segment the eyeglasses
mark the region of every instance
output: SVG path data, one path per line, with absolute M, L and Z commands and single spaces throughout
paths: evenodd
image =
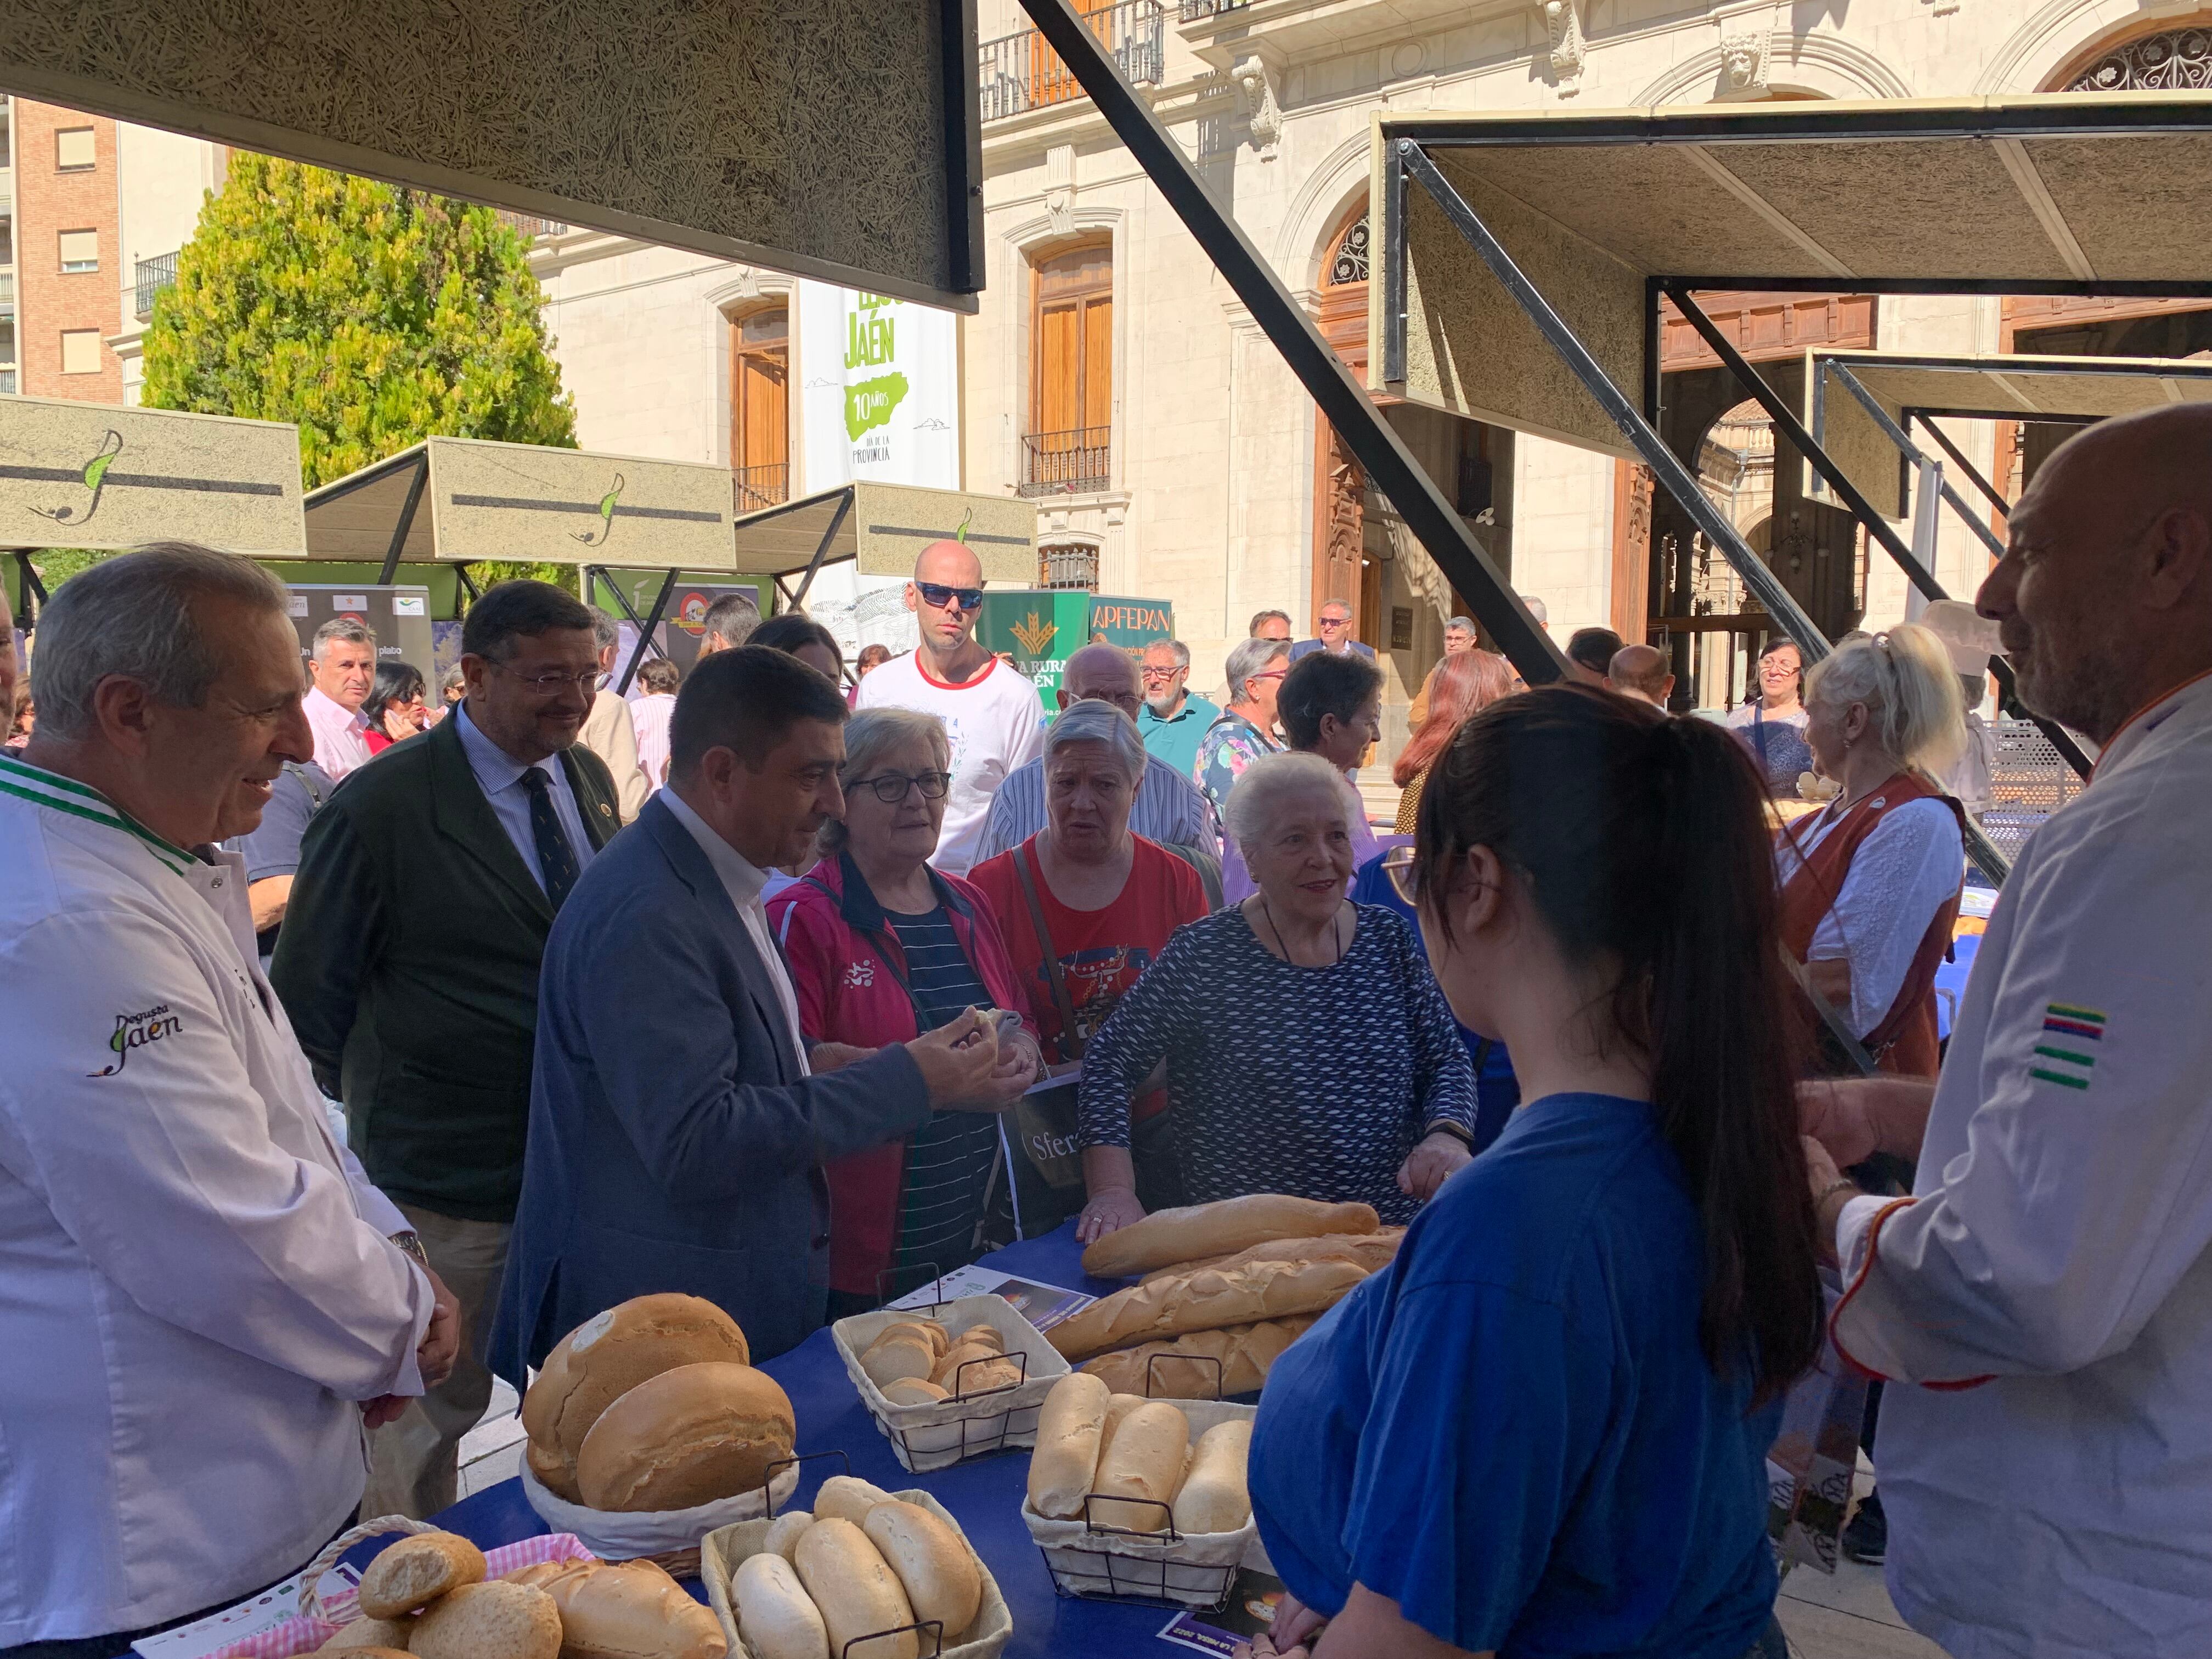
M 1389 849 L 1382 862 L 1382 869 L 1394 890 L 1404 903 L 1418 908 L 1419 902 L 1419 884 L 1415 847 L 1404 845 Z
M 503 663 L 494 661 L 489 665 L 516 679 L 539 696 L 550 696 L 571 687 L 589 695 L 596 691 L 602 672 L 596 668 L 577 673 L 556 671 L 533 675 L 522 675 Z
M 910 775 L 891 773 L 880 774 L 873 777 L 852 781 L 845 786 L 848 793 L 865 787 L 872 790 L 880 803 L 896 805 L 905 799 L 910 789 L 918 789 L 924 800 L 941 799 L 947 793 L 951 775 L 945 771 L 930 771 Z
M 1176 665 L 1169 667 L 1144 666 L 1140 671 L 1142 678 L 1146 681 L 1168 680 L 1178 674 L 1188 672 L 1188 665 Z
M 1350 625 L 1350 617 L 1330 617 L 1324 615 L 1319 618 L 1320 627 L 1332 629 L 1344 628 Z
M 925 604 L 933 608 L 945 609 L 957 601 L 962 611 L 973 611 L 980 608 L 983 596 L 981 589 L 952 587 L 933 583 L 917 582 L 914 585 Z

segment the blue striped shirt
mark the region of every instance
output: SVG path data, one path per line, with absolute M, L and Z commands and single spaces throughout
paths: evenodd
M 1133 797 L 1128 826 L 1130 831 L 1158 842 L 1191 847 L 1218 856 L 1219 842 L 1210 807 L 1193 781 L 1149 752 L 1143 784 Z M 1015 769 L 1001 783 L 994 798 L 975 860 L 977 865 L 1020 844 L 1048 826 L 1043 757 Z

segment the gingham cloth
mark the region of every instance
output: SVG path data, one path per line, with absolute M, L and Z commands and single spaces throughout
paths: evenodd
M 294 1659 L 294 1656 L 312 1654 L 357 1615 L 356 1594 L 350 1588 L 325 1598 L 325 1608 L 336 1617 L 328 1619 L 295 1617 L 259 1633 L 242 1638 L 216 1650 L 210 1659 Z M 597 1559 L 573 1534 L 553 1534 L 537 1536 L 487 1552 L 487 1578 L 496 1578 L 532 1565 L 560 1561 L 589 1562 Z

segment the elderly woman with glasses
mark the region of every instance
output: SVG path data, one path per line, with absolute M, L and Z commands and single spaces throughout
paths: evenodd
M 1289 670 L 1290 642 L 1285 639 L 1256 636 L 1240 642 L 1228 655 L 1225 668 L 1229 702 L 1200 738 L 1193 775 L 1219 820 L 1236 781 L 1254 762 L 1284 747 L 1274 733 L 1279 688 Z
M 1251 897 L 1184 929 L 1105 1024 L 1086 1055 L 1079 1098 L 1079 1131 L 1091 1197 L 1078 1235 L 1085 1243 L 1139 1219 L 1146 1211 L 1128 1178 L 1129 1104 L 1133 1091 L 1164 1063 L 1183 1200 L 1194 1204 L 1261 1192 L 1370 1204 L 1389 1221 L 1403 1222 L 1471 1157 L 1477 1088 L 1451 1013 L 1405 921 L 1389 908 L 1349 903 L 1344 894 L 1353 869 L 1349 796 L 1337 768 L 1317 755 L 1283 754 L 1256 762 L 1230 795 L 1228 827 L 1258 885 Z
M 821 861 L 769 902 L 770 921 L 785 951 L 808 1042 L 866 1050 L 909 1040 L 979 1006 L 1022 1011 L 1026 1005 L 995 921 L 974 886 L 929 866 L 941 830 L 949 782 L 949 743 L 936 716 L 898 708 L 857 714 L 846 728 L 846 757 L 840 769 L 845 816 L 823 827 Z M 1034 1029 L 1026 1019 L 1001 1034 L 1001 1062 L 988 1097 L 939 1112 L 917 1133 L 826 1164 L 831 1194 L 831 1314 L 862 1311 L 982 1254 L 985 1224 L 1004 1187 L 999 1118 L 1038 1075 L 1043 1063 Z
M 978 866 L 971 875 L 1004 930 L 1025 1000 L 1015 1006 L 1030 1013 L 1060 1065 L 1079 1061 L 1116 1004 L 1139 985 L 1180 927 L 1208 914 L 1205 890 L 1193 866 L 1128 829 L 1132 804 L 1146 777 L 1146 753 L 1133 718 L 1110 703 L 1086 698 L 1060 714 L 1045 735 L 1046 827 L 1018 846 Z M 1121 1186 L 1144 1193 L 1152 1208 L 1180 1204 L 1165 1115 L 1167 1098 L 1157 1087 L 1139 1088 L 1124 1103 L 1124 1118 L 1136 1121 L 1115 1149 Z

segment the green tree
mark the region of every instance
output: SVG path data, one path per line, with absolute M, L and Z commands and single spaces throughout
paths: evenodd
M 248 152 L 234 152 L 222 190 L 206 197 L 193 237 L 179 252 L 175 284 L 159 294 L 144 338 L 144 405 L 297 423 L 305 483 L 312 489 L 434 434 L 574 447 L 574 411 L 550 350 L 525 240 L 489 209 Z M 530 574 L 572 586 L 575 573 L 563 565 L 484 566 L 484 576 Z

